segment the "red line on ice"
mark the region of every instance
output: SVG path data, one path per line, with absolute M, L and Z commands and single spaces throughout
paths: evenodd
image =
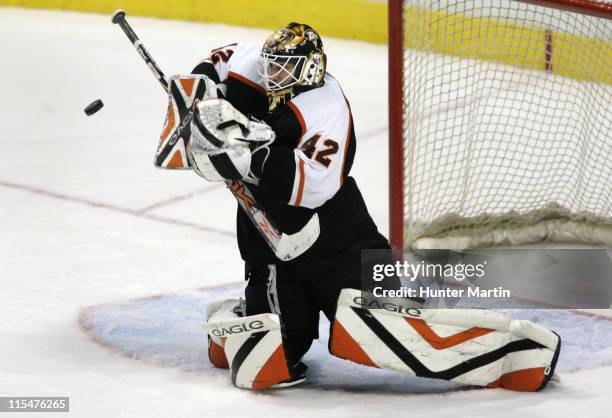
M 162 223 L 181 226 L 202 231 L 210 232 L 230 237 L 235 237 L 234 232 L 210 227 L 189 222 L 145 213 L 143 212 L 151 207 L 140 210 L 135 210 L 121 207 L 110 204 L 88 200 L 83 198 L 68 195 L 32 186 L 14 183 L 10 182 L 0 181 L 0 186 L 11 188 L 61 200 L 69 201 L 91 207 L 105 209 L 130 215 Z
M 142 214 L 146 212 L 176 203 L 180 201 L 192 198 L 194 195 L 206 193 L 212 190 L 216 190 L 222 184 L 216 183 L 208 187 L 199 189 L 199 190 L 181 195 L 175 196 L 158 202 L 141 209 L 136 212 Z

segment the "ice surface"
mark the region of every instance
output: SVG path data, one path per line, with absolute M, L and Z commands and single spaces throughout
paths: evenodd
M 389 415 L 440 417 L 462 415 L 476 416 L 609 417 L 612 367 L 600 367 L 562 374 L 562 384 L 540 393 L 527 394 L 498 390 L 455 391 L 443 394 L 430 390 L 407 389 L 408 382 L 395 376 L 386 385 L 359 366 L 345 366 L 337 379 L 345 384 L 341 390 L 335 386 L 336 360 L 310 364 L 313 379 L 321 384 L 317 390 L 307 386 L 281 391 L 257 393 L 232 388 L 227 374 L 217 371 L 206 375 L 125 357 L 94 342 L 79 328 L 78 313 L 84 307 L 156 295 L 186 292 L 207 286 L 241 282 L 242 271 L 234 236 L 234 200 L 221 186 L 207 184 L 190 172 L 163 172 L 153 167 L 153 157 L 165 114 L 166 97 L 119 28 L 110 23 L 110 16 L 0 8 L 0 78 L 3 82 L 3 97 L 0 114 L 0 234 L 0 317 L 0 396 L 70 396 L 73 416 L 174 417 L 206 416 L 277 417 L 291 416 L 366 417 Z M 354 112 L 358 150 L 353 170 L 374 217 L 383 232 L 387 231 L 386 123 L 386 47 L 331 39 L 326 40 L 330 71 L 340 80 Z M 218 25 L 205 25 L 128 17 L 166 75 L 188 71 L 213 48 L 239 40 L 263 41 L 268 31 Z M 82 109 L 94 99 L 103 99 L 105 108 L 87 118 Z M 593 338 L 598 329 L 584 330 L 584 339 Z M 196 346 L 190 356 L 201 358 L 203 347 Z
M 202 325 L 206 317 L 206 307 L 209 302 L 227 299 L 238 299 L 243 293 L 243 287 L 240 283 L 180 292 L 86 307 L 79 314 L 79 324 L 95 341 L 125 355 L 149 362 L 207 374 L 214 370 L 202 348 L 207 346 L 207 337 L 202 331 Z M 595 367 L 612 365 L 612 320 L 596 315 L 586 315 L 578 311 L 555 309 L 513 309 L 505 311 L 517 319 L 526 319 L 555 330 L 562 337 L 563 347 L 556 370 L 561 373 Z M 372 386 L 399 388 L 407 393 L 445 390 L 460 387 L 443 381 L 410 379 L 398 373 L 362 367 L 355 367 L 348 362 L 332 358 L 328 352 L 329 321 L 322 314 L 319 332 L 320 336 L 304 360 L 318 369 L 334 371 L 329 373 L 309 373 L 308 383 L 314 388 L 334 386 L 338 388 Z M 360 370 L 360 379 L 355 381 L 346 377 L 351 367 Z

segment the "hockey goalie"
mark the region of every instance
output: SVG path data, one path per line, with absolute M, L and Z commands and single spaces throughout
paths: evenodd
M 162 158 L 160 164 L 189 168 L 208 181 L 244 185 L 249 194 L 237 212 L 237 235 L 247 283 L 243 300 L 228 300 L 210 304 L 205 329 L 209 336 L 209 357 L 214 366 L 229 369 L 233 383 L 240 388 L 263 389 L 294 385 L 304 381 L 306 368 L 301 359 L 318 336 L 319 314 L 322 310 L 332 325 L 329 343 L 330 354 L 368 366 L 391 369 L 417 376 L 439 378 L 472 385 L 530 391 L 542 389 L 552 376 L 559 353 L 560 339 L 555 333 L 528 321 L 517 321 L 501 314 L 480 310 L 425 310 L 415 301 L 404 300 L 373 309 L 360 289 L 361 249 L 389 249 L 388 241 L 377 230 L 354 179 L 349 175 L 357 149 L 350 106 L 337 80 L 326 71 L 326 57 L 319 34 L 306 24 L 291 23 L 272 34 L 260 49 L 241 42 L 217 48 L 188 75 L 170 78 L 170 104 L 161 142 L 174 142 L 177 136 L 190 132 L 183 148 Z M 269 244 L 270 225 L 258 221 L 246 210 L 256 203 L 282 233 L 294 234 L 316 217 L 318 221 L 316 238 L 289 259 L 281 260 Z

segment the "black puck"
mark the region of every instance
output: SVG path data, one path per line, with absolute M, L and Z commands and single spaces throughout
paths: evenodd
M 85 114 L 89 116 L 90 116 L 99 111 L 104 105 L 102 101 L 98 99 L 93 102 L 87 106 L 84 110 Z

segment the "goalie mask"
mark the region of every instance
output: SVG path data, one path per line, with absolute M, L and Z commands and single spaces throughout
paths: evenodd
M 300 93 L 323 85 L 326 65 L 326 56 L 323 51 L 322 41 L 317 33 L 308 25 L 293 22 L 271 35 L 265 42 L 260 55 L 258 66 L 258 72 L 263 77 L 268 96 L 270 111 L 274 111 L 279 105 L 287 102 Z

